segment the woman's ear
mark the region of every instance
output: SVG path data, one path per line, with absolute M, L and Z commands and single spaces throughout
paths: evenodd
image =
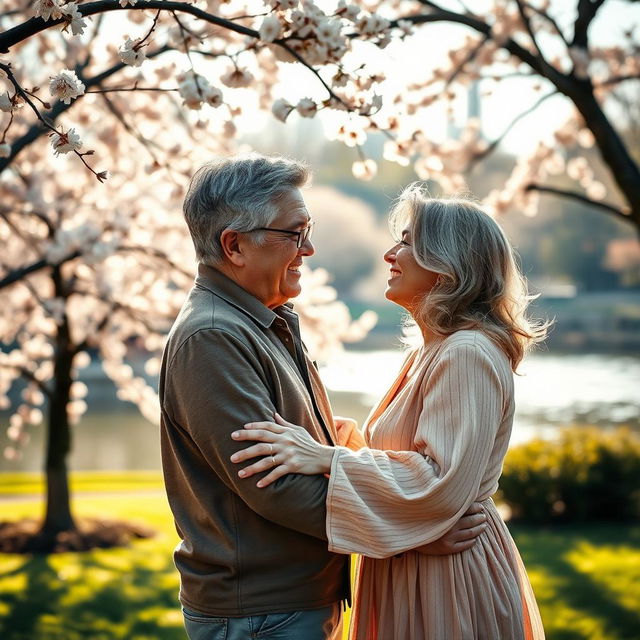
M 224 258 L 234 266 L 239 267 L 243 267 L 247 261 L 240 242 L 240 235 L 237 231 L 229 229 L 225 229 L 220 236 L 220 244 L 223 252 Z

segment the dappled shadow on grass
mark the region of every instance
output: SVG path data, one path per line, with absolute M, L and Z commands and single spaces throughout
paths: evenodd
M 637 640 L 640 627 L 640 526 L 603 525 L 570 525 L 545 528 L 515 525 L 510 527 L 530 575 L 543 616 L 547 637 L 556 640 Z
M 84 518 L 77 521 L 77 528 L 69 531 L 64 531 L 54 535 L 41 533 L 41 523 L 31 517 L 13 522 L 0 522 L 0 553 L 61 553 L 67 551 L 87 551 L 94 548 L 106 548 L 126 546 L 134 539 L 151 538 L 155 532 L 150 528 L 140 524 L 117 520 L 109 520 L 90 518 Z
M 181 614 L 177 600 L 178 578 L 166 546 L 149 541 L 137 543 L 130 549 L 97 550 L 88 553 L 62 554 L 51 556 L 7 556 L 13 566 L 6 571 L 0 569 L 0 591 L 2 598 L 0 609 L 0 637 L 4 640 L 86 640 L 185 640 Z

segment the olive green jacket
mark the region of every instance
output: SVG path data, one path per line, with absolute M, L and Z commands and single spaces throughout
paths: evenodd
M 204 614 L 229 617 L 317 608 L 349 597 L 348 556 L 330 553 L 327 548 L 325 500 L 329 481 L 323 476 L 287 475 L 264 489 L 255 487 L 260 475 L 243 480 L 236 474 L 241 467 L 230 462 L 232 453 L 249 445 L 232 440 L 229 435 L 247 422 L 272 419 L 275 410 L 287 420 L 305 426 L 316 440 L 328 444 L 337 441 L 329 402 L 315 367 L 305 354 L 299 336 L 297 317 L 288 304 L 272 311 L 216 269 L 200 264 L 196 281 L 171 331 L 163 357 L 160 381 L 162 461 L 167 494 L 181 541 L 173 555 L 181 577 L 180 600 L 185 607 Z

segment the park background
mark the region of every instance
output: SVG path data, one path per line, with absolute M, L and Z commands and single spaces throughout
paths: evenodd
M 590 456 L 599 438 L 609 437 L 633 450 L 640 430 L 640 246 L 633 226 L 582 202 L 543 196 L 535 216 L 512 210 L 498 217 L 518 252 L 532 292 L 540 295 L 531 306 L 535 315 L 555 321 L 547 341 L 527 357 L 516 380 L 517 410 L 512 442 L 515 452 L 508 470 L 516 476 L 518 463 L 526 471 L 531 457 L 552 459 L 542 474 L 559 475 L 585 472 L 579 463 Z M 78 377 L 86 386 L 86 410 L 73 429 L 73 446 L 69 458 L 73 511 L 78 517 L 128 521 L 137 524 L 140 537 L 119 548 L 48 554 L 0 554 L 0 637 L 9 639 L 184 639 L 177 596 L 178 580 L 170 556 L 177 539 L 161 486 L 158 427 L 139 413 L 104 370 L 95 352 Z M 284 124 L 258 111 L 241 121 L 236 137 L 240 148 L 291 156 L 309 162 L 315 177 L 304 195 L 316 225 L 313 240 L 317 253 L 306 262 L 315 272 L 305 274 L 310 287 L 338 298 L 355 318 L 372 309 L 378 320 L 364 338 L 322 352 L 321 369 L 336 414 L 364 419 L 400 364 L 402 311 L 382 298 L 387 275 L 382 253 L 392 244 L 385 218 L 401 187 L 421 177 L 412 164 L 391 162 L 382 134 L 371 134 L 359 147 L 364 155 L 378 160 L 376 177 L 369 182 L 354 178 L 351 164 L 360 157 L 336 139 L 332 113 L 309 120 L 293 114 Z M 561 517 L 568 505 L 555 497 L 555 516 L 510 524 L 538 597 L 548 637 L 554 640 L 636 638 L 640 622 L 640 529 L 636 513 L 620 522 L 614 518 Z M 42 517 L 44 485 L 42 474 L 46 436 L 45 424 L 30 424 L 18 440 L 9 409 L 0 412 L 0 451 L 11 452 L 0 463 L 0 522 Z M 469 121 L 479 132 L 479 139 L 489 141 L 499 136 L 506 123 L 536 100 L 526 83 L 501 95 L 485 96 L 478 83 L 469 83 L 446 111 L 434 112 L 427 126 L 435 139 L 463 139 Z M 569 117 L 563 101 L 551 102 L 516 123 L 493 153 L 464 175 L 470 192 L 481 197 L 508 181 L 514 164 Z M 622 42 L 623 32 L 638 21 L 637 4 L 610 0 L 594 22 L 591 36 L 601 47 Z M 640 155 L 637 80 L 622 95 L 628 102 L 613 108 L 635 161 Z M 427 66 L 438 67 L 446 42 L 458 32 L 439 24 L 432 41 L 407 43 L 415 51 L 429 51 Z M 316 92 L 296 69 L 287 68 L 280 82 L 283 90 L 294 85 L 301 98 Z M 598 163 L 594 149 L 583 150 L 596 180 L 614 192 L 611 176 Z M 143 371 L 147 352 L 133 343 L 127 357 L 135 371 Z M 41 152 L 49 172 L 58 160 L 46 148 Z M 73 159 L 63 166 L 72 177 L 83 168 Z M 318 333 L 331 330 L 333 320 L 324 313 Z M 14 402 L 23 389 L 18 382 L 8 394 Z M 106 181 L 103 199 L 117 198 Z M 153 387 L 157 379 L 149 372 L 140 374 Z M 434 194 L 441 192 L 437 179 L 428 183 Z M 578 486 L 582 500 L 589 500 L 588 488 Z M 9 289 L 0 292 L 9 303 Z M 13 344 L 2 343 L 7 353 Z

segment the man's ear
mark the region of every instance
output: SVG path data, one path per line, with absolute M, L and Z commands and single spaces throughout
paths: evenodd
M 225 229 L 220 236 L 220 243 L 225 259 L 227 260 L 233 265 L 237 267 L 242 267 L 245 265 L 246 257 L 240 242 L 239 232 L 229 229 Z

